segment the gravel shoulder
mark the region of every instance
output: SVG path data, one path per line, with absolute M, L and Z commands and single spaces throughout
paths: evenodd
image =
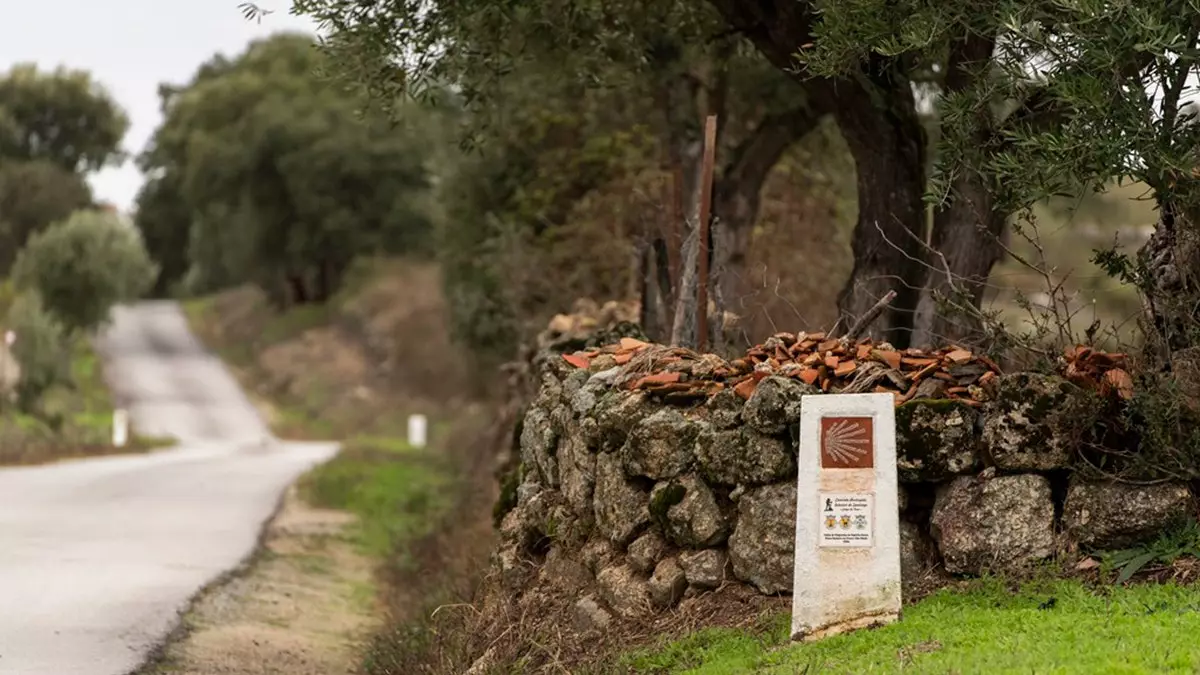
M 356 672 L 363 644 L 381 623 L 372 576 L 373 561 L 358 552 L 349 535 L 355 517 L 344 512 L 314 508 L 304 503 L 293 486 L 286 493 L 279 512 L 265 528 L 261 549 L 243 570 L 199 596 L 184 618 L 180 629 L 154 662 L 138 675 L 182 674 L 197 675 L 331 675 Z

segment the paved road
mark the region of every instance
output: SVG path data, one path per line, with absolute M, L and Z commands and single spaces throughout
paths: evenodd
M 264 442 L 270 434 L 222 364 L 195 341 L 175 303 L 155 302 L 119 309 L 100 344 L 117 397 L 129 408 L 134 423 L 146 434 L 175 436 L 182 442 L 176 447 L 149 455 L 85 460 L 43 467 L 0 469 L 0 675 L 123 675 L 136 668 L 177 622 L 179 612 L 202 586 L 235 566 L 253 550 L 261 526 L 271 514 L 284 488 L 307 468 L 333 454 L 334 445 Z

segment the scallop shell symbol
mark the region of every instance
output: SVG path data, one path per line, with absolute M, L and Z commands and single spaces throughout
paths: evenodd
M 859 459 L 868 452 L 870 441 L 865 427 L 853 421 L 843 419 L 832 424 L 825 434 L 825 451 L 837 463 L 846 464 Z

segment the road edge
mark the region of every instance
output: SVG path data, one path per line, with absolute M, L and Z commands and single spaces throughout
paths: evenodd
M 173 627 L 161 639 L 157 640 L 138 665 L 125 675 L 154 675 L 154 670 L 165 664 L 169 648 L 173 645 L 187 638 L 191 631 L 185 619 L 206 596 L 235 580 L 249 573 L 260 560 L 265 550 L 265 542 L 271 526 L 281 513 L 285 505 L 288 492 L 297 481 L 294 480 L 283 486 L 269 515 L 261 523 L 252 548 L 235 566 L 220 573 L 200 587 L 177 612 Z

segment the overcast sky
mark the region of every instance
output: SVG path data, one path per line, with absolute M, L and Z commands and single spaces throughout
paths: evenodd
M 0 0 L 4 18 L 0 25 L 0 70 L 6 70 L 15 63 L 32 61 L 47 69 L 60 64 L 91 71 L 124 108 L 132 121 L 123 146 L 131 152 L 140 152 L 160 121 L 157 87 L 162 82 L 184 83 L 202 62 L 218 52 L 235 55 L 251 40 L 282 30 L 316 31 L 312 22 L 286 14 L 288 0 L 261 0 L 260 7 L 278 10 L 262 19 L 261 24 L 245 20 L 238 7 L 240 0 L 57 0 L 53 2 L 30 0 Z M 97 199 L 112 202 L 122 209 L 129 209 L 143 178 L 130 161 L 122 167 L 95 174 L 91 179 Z

